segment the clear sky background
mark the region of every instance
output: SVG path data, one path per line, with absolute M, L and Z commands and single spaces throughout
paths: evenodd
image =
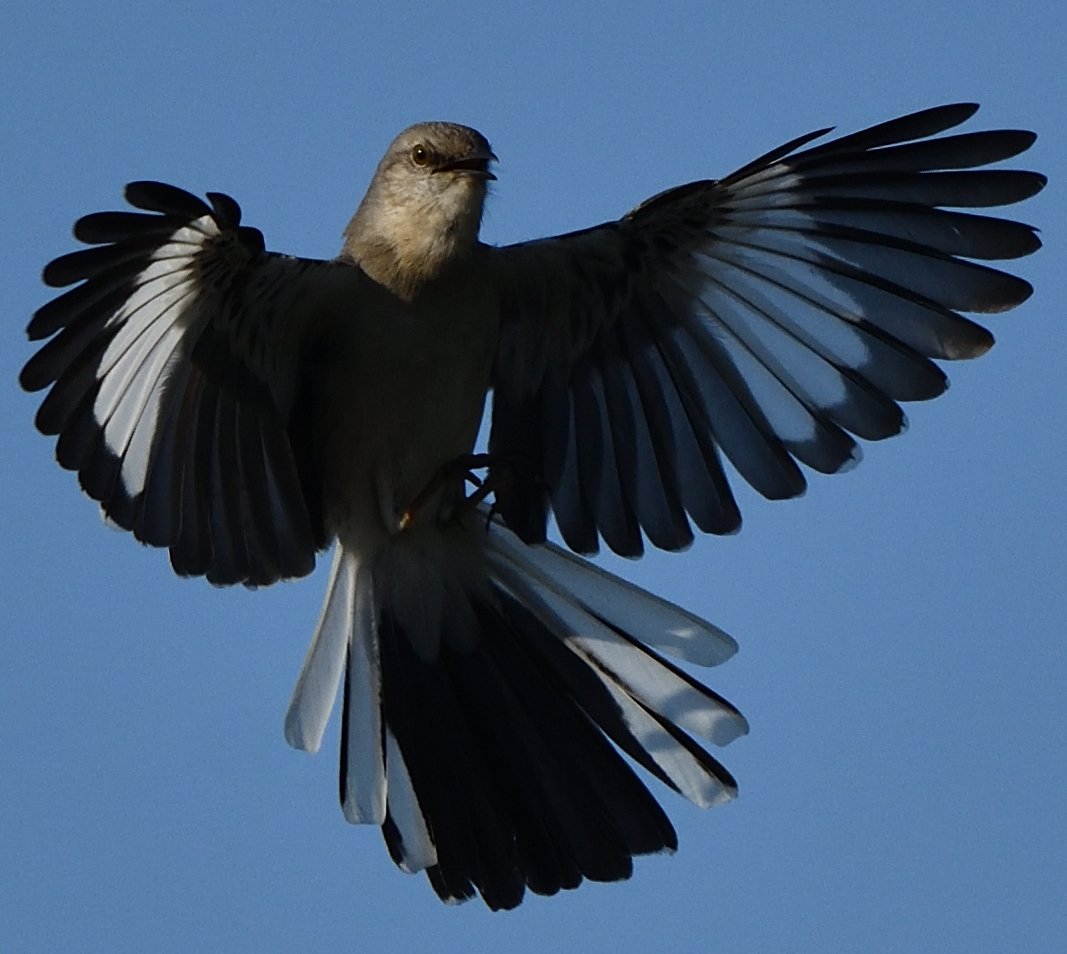
M 5 344 L 0 350 L 2 660 L 0 668 L 0 951 L 474 951 L 987 952 L 1059 950 L 1067 933 L 1066 503 L 1067 233 L 1067 8 L 1061 2 L 731 3 L 305 3 L 50 3 L 6 0 L 0 37 L 1 239 Z M 676 856 L 640 859 L 628 884 L 594 885 L 495 916 L 478 904 L 442 907 L 423 878 L 401 875 L 388 859 L 377 830 L 347 826 L 336 803 L 336 725 L 315 758 L 288 749 L 281 719 L 320 604 L 325 567 L 311 579 L 251 594 L 173 578 L 166 557 L 106 528 L 30 421 L 40 398 L 19 392 L 15 375 L 32 352 L 22 329 L 48 294 L 37 277 L 46 260 L 73 248 L 68 228 L 78 214 L 117 206 L 124 182 L 147 177 L 234 194 L 273 249 L 329 258 L 387 142 L 413 120 L 450 119 L 478 127 L 502 160 L 482 235 L 500 244 L 614 219 L 644 197 L 688 180 L 722 175 L 781 141 L 826 124 L 850 130 L 918 108 L 959 99 L 984 103 L 974 127 L 1027 126 L 1042 136 L 1022 163 L 1052 176 L 1048 190 L 1015 213 L 1042 228 L 1047 249 L 1017 267 L 1038 291 L 1019 311 L 990 320 L 999 345 L 979 362 L 952 368 L 953 390 L 934 404 L 910 407 L 910 432 L 867 451 L 857 471 L 814 481 L 803 500 L 772 504 L 740 491 L 746 526 L 737 538 L 699 540 L 688 553 L 607 565 L 720 624 L 740 640 L 741 654 L 706 678 L 749 716 L 754 731 L 722 754 L 742 786 L 739 801 L 707 813 L 662 790 L 682 841 Z

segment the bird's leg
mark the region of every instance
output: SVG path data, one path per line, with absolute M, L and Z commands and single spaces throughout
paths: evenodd
M 398 524 L 399 530 L 405 530 L 412 524 L 418 514 L 441 489 L 457 479 L 462 479 L 475 485 L 475 491 L 468 497 L 463 497 L 462 510 L 471 509 L 483 500 L 492 491 L 495 481 L 488 478 L 481 480 L 471 471 L 490 467 L 500 461 L 492 454 L 465 454 L 447 462 L 440 467 L 433 477 L 402 512 Z
M 500 494 L 513 485 L 520 471 L 525 472 L 526 468 L 519 458 L 511 455 L 491 454 L 471 455 L 477 462 L 471 466 L 479 468 L 488 468 L 488 474 L 483 480 L 468 471 L 466 479 L 475 485 L 476 489 L 462 501 L 453 515 L 458 520 L 479 505 L 489 494 L 493 494 L 493 503 L 489 506 L 485 521 L 487 530 L 496 512 Z

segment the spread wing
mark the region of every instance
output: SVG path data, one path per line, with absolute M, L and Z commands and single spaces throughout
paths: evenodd
M 498 459 L 498 507 L 505 520 L 527 541 L 543 539 L 549 506 L 568 545 L 579 552 L 596 551 L 600 537 L 619 554 L 639 555 L 645 535 L 655 546 L 676 550 L 692 541 L 690 521 L 706 532 L 729 533 L 741 523 L 722 458 L 766 498 L 787 498 L 803 493 L 806 479 L 798 464 L 831 474 L 859 459 L 854 436 L 874 441 L 900 432 L 906 420 L 897 402 L 930 399 L 946 389 L 945 375 L 931 359 L 975 358 L 993 345 L 992 335 L 959 312 L 999 312 L 1020 304 L 1032 291 L 1025 281 L 976 262 L 1026 256 L 1041 245 L 1032 227 L 957 209 L 1013 204 L 1040 191 L 1046 178 L 1034 172 L 978 168 L 1023 153 L 1036 138 L 1030 132 L 1001 130 L 933 137 L 971 117 L 978 107 L 964 104 L 926 110 L 806 149 L 825 129 L 785 144 L 721 180 L 696 182 L 659 194 L 617 221 L 568 235 L 488 250 L 504 323 L 495 368 L 490 450 Z
M 316 550 L 326 544 L 313 466 L 300 441 L 301 364 L 316 315 L 312 305 L 325 283 L 358 280 L 359 269 L 335 263 L 302 260 L 266 252 L 261 233 L 240 224 L 240 207 L 227 195 L 208 193 L 210 203 L 163 183 L 135 182 L 127 186 L 126 199 L 141 212 L 101 212 L 78 220 L 74 236 L 93 247 L 55 259 L 44 269 L 44 281 L 53 287 L 75 286 L 41 308 L 28 325 L 30 339 L 51 338 L 24 367 L 19 380 L 28 391 L 48 389 L 35 420 L 42 433 L 58 436 L 57 457 L 62 466 L 78 472 L 81 484 L 110 520 L 148 544 L 168 548 L 177 573 L 206 576 L 213 583 L 258 585 L 311 572 Z

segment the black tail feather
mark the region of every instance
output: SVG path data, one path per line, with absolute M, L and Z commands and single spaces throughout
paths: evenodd
M 676 835 L 663 810 L 597 726 L 610 723 L 621 739 L 625 732 L 609 696 L 594 676 L 580 682 L 560 673 L 570 653 L 551 632 L 513 597 L 498 591 L 492 604 L 476 605 L 477 639 L 449 637 L 447 618 L 439 656 L 430 663 L 421 659 L 395 617 L 384 611 L 379 622 L 385 719 L 398 741 L 427 825 L 437 849 L 439 863 L 427 871 L 433 887 L 444 900 L 465 900 L 477 891 L 492 909 L 511 908 L 520 903 L 526 888 L 543 895 L 578 886 L 583 878 L 610 882 L 630 877 L 634 855 L 676 848 Z M 394 862 L 402 859 L 399 830 L 388 818 L 383 830 Z M 636 741 L 626 747 L 638 754 Z

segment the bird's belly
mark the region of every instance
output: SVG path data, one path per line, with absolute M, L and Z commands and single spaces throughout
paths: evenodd
M 488 343 L 471 334 L 434 335 L 419 327 L 400 327 L 400 333 L 366 336 L 353 346 L 358 353 L 339 356 L 323 385 L 323 424 L 317 443 L 321 451 L 325 514 L 329 527 L 349 546 L 372 545 L 400 531 L 401 517 L 438 477 L 443 466 L 473 451 L 489 384 L 491 356 Z M 421 503 L 415 522 L 436 519 L 442 492 L 455 491 L 456 478 Z

